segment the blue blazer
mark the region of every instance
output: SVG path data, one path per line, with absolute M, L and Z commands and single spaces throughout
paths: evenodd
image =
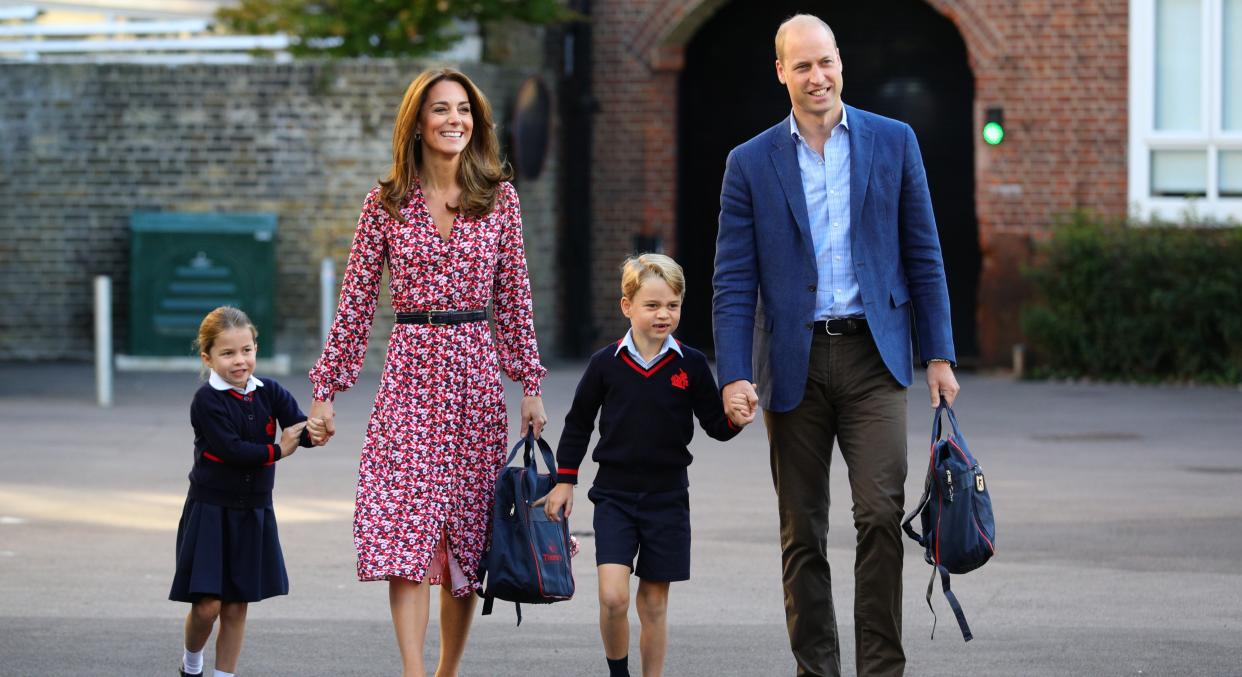
M 720 386 L 739 380 L 756 381 L 761 406 L 776 413 L 791 410 L 802 401 L 807 377 L 818 275 L 796 149 L 787 119 L 730 151 L 723 181 L 714 274 L 713 322 Z M 926 176 L 915 135 L 908 124 L 849 107 L 851 165 L 850 226 L 851 250 L 868 325 L 883 360 L 896 381 L 907 388 L 913 381 L 911 330 L 912 321 L 923 359 L 944 358 L 955 362 L 946 281 Z

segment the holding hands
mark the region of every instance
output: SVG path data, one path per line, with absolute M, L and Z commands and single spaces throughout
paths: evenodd
M 332 402 L 315 400 L 312 404 L 306 426 L 310 433 L 311 441 L 317 446 L 324 446 L 335 433 L 334 418 L 335 414 Z
M 754 384 L 744 379 L 727 384 L 722 390 L 722 399 L 725 413 L 735 426 L 742 427 L 753 422 L 758 408 L 758 400 Z
M 280 459 L 290 456 L 298 449 L 301 439 L 303 429 L 307 427 L 307 422 L 301 422 L 292 426 L 283 428 L 279 444 L 281 451 Z

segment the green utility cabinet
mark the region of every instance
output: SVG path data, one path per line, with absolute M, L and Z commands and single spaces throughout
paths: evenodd
M 132 356 L 193 356 L 192 344 L 204 315 L 220 305 L 233 305 L 246 312 L 259 330 L 262 354 L 273 355 L 276 215 L 269 213 L 187 213 L 141 212 L 131 215 L 131 254 L 129 351 Z

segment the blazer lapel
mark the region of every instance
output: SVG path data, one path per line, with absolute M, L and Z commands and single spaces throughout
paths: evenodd
M 806 205 L 796 147 L 788 131 L 788 126 L 778 127 L 774 132 L 773 144 L 775 147 L 770 156 L 788 204 L 794 216 L 796 225 L 806 247 L 813 252 L 813 247 L 809 225 L 809 218 Z
M 862 208 L 869 184 L 869 177 L 873 153 L 873 138 L 862 114 L 857 109 L 850 107 L 848 112 L 850 129 L 850 213 L 851 241 L 855 242 L 861 227 Z M 851 247 L 852 251 L 857 251 L 855 247 Z

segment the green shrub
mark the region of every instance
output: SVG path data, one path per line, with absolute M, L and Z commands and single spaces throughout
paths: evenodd
M 1034 351 L 1035 375 L 1085 377 L 1112 380 L 1242 383 L 1242 227 L 1175 227 L 1164 224 L 1100 223 L 1081 214 L 1054 228 L 1051 239 L 1040 246 L 1036 264 L 1028 271 L 1037 289 L 1037 302 L 1023 310 L 1021 323 Z

